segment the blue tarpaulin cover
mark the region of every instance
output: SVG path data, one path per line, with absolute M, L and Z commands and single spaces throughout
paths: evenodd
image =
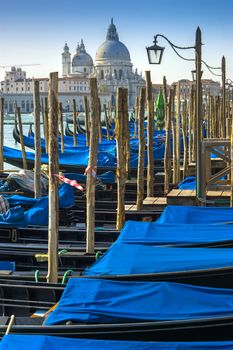
M 196 188 L 196 180 L 195 176 L 190 176 L 186 178 L 178 184 L 178 189 L 185 190 L 195 190 Z
M 15 271 L 15 262 L 13 261 L 0 261 L 0 270 Z
M 233 225 L 219 224 L 213 225 L 197 224 L 160 224 L 156 222 L 147 222 L 127 221 L 124 226 L 117 240 L 118 243 L 136 244 L 159 245 L 179 245 L 218 242 L 229 241 L 233 241 Z
M 92 265 L 83 272 L 88 276 L 103 275 L 145 274 L 171 272 L 198 270 L 229 267 L 233 267 L 233 248 L 216 248 L 212 249 L 208 248 L 178 248 L 158 247 L 145 245 L 131 244 L 126 244 L 114 243 L 104 255 Z
M 221 207 L 206 207 L 184 206 L 167 206 L 160 217 L 156 222 L 162 224 L 166 223 L 179 224 L 183 223 L 190 224 L 210 224 L 225 223 L 229 222 L 233 223 L 233 208 Z
M 126 341 L 103 340 L 85 339 L 77 339 L 39 335 L 18 335 L 11 334 L 4 336 L 0 344 L 0 350 L 31 350 L 33 346 L 33 350 L 110 350 L 162 350 L 233 350 L 233 342 L 229 341 L 225 342 L 159 342 Z
M 59 190 L 59 206 L 60 208 L 64 208 L 71 207 L 74 203 L 74 191 L 73 187 L 64 183 L 60 185 Z M 7 196 L 7 200 L 8 200 L 11 206 L 16 205 L 23 205 L 32 206 L 40 201 L 41 198 L 31 198 L 29 197 L 18 195 L 13 195 L 11 196 Z M 41 197 L 49 199 L 48 198 L 48 196 Z
M 88 166 L 89 150 L 84 150 L 82 151 L 74 151 L 62 153 L 59 154 L 59 162 L 60 166 L 64 166 L 69 165 L 76 166 L 80 165 L 84 166 Z M 115 168 L 117 163 L 116 157 L 110 153 L 106 151 L 98 152 L 97 166 L 102 167 L 111 168 Z M 10 160 L 18 160 L 22 159 L 22 151 L 5 146 L 4 147 L 4 160 L 10 163 Z M 164 151 L 165 147 L 164 144 L 160 144 L 157 146 L 155 146 L 153 150 L 154 154 L 154 159 L 162 159 L 164 155 Z M 138 160 L 138 156 L 135 152 L 130 158 L 130 167 L 137 167 Z M 41 154 L 41 164 L 48 164 L 48 154 Z M 32 152 L 26 152 L 26 158 L 29 160 L 34 161 L 36 155 Z M 147 163 L 147 152 L 145 152 L 145 166 Z
M 69 280 L 57 307 L 48 317 L 46 321 L 46 325 L 64 324 L 65 322 L 70 321 L 77 323 L 83 322 L 88 323 L 110 323 L 127 322 L 150 321 L 177 320 L 208 318 L 227 316 L 233 315 L 233 294 L 231 289 L 211 288 L 166 282 L 138 282 L 101 280 L 95 279 L 73 279 Z
M 39 199 L 28 198 L 21 196 L 12 196 L 10 202 L 11 206 L 12 205 L 20 204 L 33 205 L 30 209 L 26 211 L 19 205 L 11 208 L 5 213 L 0 215 L 0 226 L 23 227 L 31 225 L 41 225 L 43 226 L 48 224 L 48 196 L 43 197 Z M 62 184 L 59 189 L 59 208 L 68 208 L 74 204 L 74 194 L 73 187 L 66 184 Z

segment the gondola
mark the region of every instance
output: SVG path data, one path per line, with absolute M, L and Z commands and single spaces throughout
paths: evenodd
M 43 326 L 43 317 L 39 318 L 16 317 L 14 325 L 11 328 L 11 334 L 26 335 L 45 335 L 76 338 L 101 339 L 118 340 L 134 340 L 155 341 L 209 341 L 232 340 L 233 322 L 233 317 L 227 317 L 219 319 L 182 321 L 184 322 L 175 321 L 127 323 L 118 323 L 94 325 L 71 325 Z M 0 337 L 4 337 L 10 317 L 0 318 Z
M 0 227 L 0 243 L 10 243 L 14 242 L 20 244 L 29 244 L 34 243 L 47 244 L 48 240 L 48 228 L 45 226 L 33 226 L 22 228 Z M 79 223 L 79 227 L 65 226 L 59 226 L 59 243 L 62 245 L 80 244 L 84 245 L 86 241 L 86 229 L 85 224 Z M 100 246 L 102 243 L 107 244 L 111 244 L 116 240 L 119 235 L 119 230 L 117 230 L 113 227 L 105 227 L 96 227 L 95 232 L 95 240 L 96 244 Z
M 92 280 L 88 281 L 77 279 L 71 279 L 68 284 L 56 308 L 46 319 L 42 317 L 38 319 L 17 316 L 11 330 L 11 334 L 38 334 L 64 336 L 78 338 L 86 338 L 124 340 L 165 341 L 203 341 L 232 340 L 233 320 L 232 311 L 230 307 L 232 295 L 229 290 L 204 288 L 168 283 L 126 283 Z M 0 335 L 3 335 L 9 321 L 9 317 L 0 319 Z M 205 306 L 202 299 L 209 295 L 209 304 Z M 95 293 L 86 293 L 88 287 Z M 177 301 L 174 306 L 173 297 Z
M 84 173 L 87 166 L 86 161 L 81 164 L 78 159 L 78 153 L 70 153 L 60 154 L 59 165 L 60 169 L 64 172 L 73 173 L 77 172 L 80 173 Z M 19 168 L 23 168 L 22 152 L 18 150 L 10 148 L 11 147 L 4 146 L 4 161 Z M 108 171 L 116 172 L 116 167 L 112 165 L 108 165 L 108 158 L 107 155 L 105 159 L 107 164 L 103 166 L 104 165 L 98 165 L 98 175 Z M 34 168 L 34 153 L 26 152 L 27 164 L 28 169 L 31 170 Z M 155 160 L 155 172 L 163 172 L 162 160 Z M 137 167 L 130 167 L 130 176 L 136 176 L 137 172 Z M 41 160 L 41 164 L 48 164 L 48 155 L 42 155 Z M 147 171 L 145 167 L 145 173 Z M 84 156 L 82 152 L 82 157 Z
M 115 242 L 107 252 L 91 266 L 84 271 L 84 275 L 88 277 L 114 280 L 139 281 L 168 281 L 196 285 L 224 288 L 233 288 L 233 262 L 232 258 L 233 248 L 214 248 L 212 249 L 204 247 L 200 248 L 194 247 L 185 248 L 181 247 L 158 247 L 149 245 L 137 244 L 128 244 L 119 242 Z
M 0 312 L 3 317 L 9 316 L 13 314 L 17 316 L 23 317 L 30 316 L 35 312 L 39 310 L 45 310 L 45 311 L 49 309 L 60 300 L 60 298 L 64 290 L 65 286 L 64 284 L 49 284 L 41 282 L 15 281 L 0 279 Z
M 13 251 L 13 248 L 0 249 L 0 261 L 2 262 L 7 261 L 14 262 L 15 266 L 15 270 L 9 270 L 9 275 L 20 272 L 30 273 L 34 280 L 34 272 L 38 269 L 41 271 L 47 271 L 48 267 L 47 251 L 47 247 L 43 249 L 41 244 L 41 248 L 34 249 L 32 248 L 28 248 L 25 246 L 20 249 L 16 247 Z M 91 264 L 95 262 L 96 258 L 96 254 L 97 250 L 94 254 L 86 254 L 84 246 L 81 251 L 72 251 L 71 249 L 63 253 L 63 250 L 61 250 L 57 253 L 61 252 L 58 259 L 59 265 L 59 271 L 64 272 L 70 269 L 75 273 L 80 273 L 87 267 Z M 3 274 L 6 275 L 5 271 Z M 1 277 L 1 271 L 0 274 Z
M 166 342 L 153 342 L 122 340 L 107 340 L 85 339 L 79 339 L 42 335 L 16 335 L 8 334 L 3 339 L 1 343 L 1 350 L 6 350 L 10 349 L 19 350 L 31 350 L 31 343 L 37 344 L 37 350 L 61 350 L 65 349 L 74 350 L 78 349 L 81 350 L 97 349 L 106 350 L 112 349 L 113 350 L 129 350 L 133 349 L 138 350 L 155 350 L 153 349 L 162 350 L 208 350 L 212 349 L 219 350 L 231 350 L 233 345 L 232 341 L 227 342 L 223 341 L 213 342 L 204 341 L 200 342 Z

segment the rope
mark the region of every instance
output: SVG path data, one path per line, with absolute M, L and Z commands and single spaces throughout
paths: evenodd
M 102 252 L 100 251 L 98 251 L 95 256 L 96 261 L 97 260 L 102 256 Z
M 62 284 L 65 284 L 67 277 L 69 274 L 73 274 L 73 270 L 70 269 L 66 271 L 63 276 L 62 280 Z
M 61 256 L 67 253 L 69 251 L 67 249 L 63 249 L 57 253 L 59 254 L 57 255 Z
M 87 175 L 89 173 L 91 174 L 93 178 L 96 178 L 96 171 L 97 167 L 95 165 L 94 167 L 90 165 L 89 164 L 85 170 L 84 174 Z
M 40 270 L 39 269 L 35 271 L 35 282 L 38 283 L 39 281 L 39 274 Z

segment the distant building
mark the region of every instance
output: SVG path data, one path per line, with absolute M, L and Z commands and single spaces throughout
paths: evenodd
M 211 79 L 202 79 L 202 90 L 203 98 L 205 99 L 207 95 L 214 96 L 219 96 L 221 91 L 221 86 L 219 82 L 214 81 Z M 180 93 L 181 99 L 189 99 L 192 85 L 196 83 L 187 79 L 182 79 L 172 84 L 180 87 Z
M 127 48 L 119 39 L 116 27 L 111 19 L 111 23 L 107 31 L 106 40 L 101 44 L 96 53 L 95 64 L 92 58 L 87 52 L 83 40 L 77 46 L 74 56 L 72 57 L 66 42 L 62 54 L 62 78 L 59 79 L 59 100 L 63 105 L 64 111 L 71 111 L 74 98 L 76 101 L 77 108 L 80 112 L 84 110 L 84 98 L 85 94 L 89 98 L 90 93 L 89 88 L 89 77 L 97 77 L 99 88 L 99 95 L 102 104 L 115 103 L 117 87 L 124 87 L 128 89 L 129 99 L 129 108 L 134 107 L 136 96 L 138 95 L 140 87 L 145 86 L 145 80 L 138 74 L 137 70 L 133 71 L 132 65 L 129 52 Z M 21 107 L 22 112 L 29 113 L 33 111 L 33 78 L 26 78 L 26 72 L 19 67 L 12 67 L 11 70 L 6 72 L 5 79 L 1 83 L 0 93 L 5 99 L 5 109 L 6 113 L 13 113 L 15 104 Z M 42 98 L 48 95 L 48 78 L 40 78 L 40 92 Z

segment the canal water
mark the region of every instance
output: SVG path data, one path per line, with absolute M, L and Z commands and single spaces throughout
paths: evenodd
M 14 139 L 13 136 L 14 120 L 14 116 L 13 115 L 9 115 L 5 117 L 4 122 L 4 145 L 12 148 L 21 149 L 21 148 L 20 144 L 16 144 Z M 23 131 L 24 135 L 27 135 L 29 129 L 30 123 L 34 123 L 34 119 L 32 114 L 28 114 L 26 115 L 22 115 Z M 17 168 L 7 163 L 4 163 L 4 169 L 7 170 L 17 169 Z M 43 128 L 41 124 L 41 135 L 43 132 Z M 26 151 L 33 151 L 28 148 L 26 148 Z

